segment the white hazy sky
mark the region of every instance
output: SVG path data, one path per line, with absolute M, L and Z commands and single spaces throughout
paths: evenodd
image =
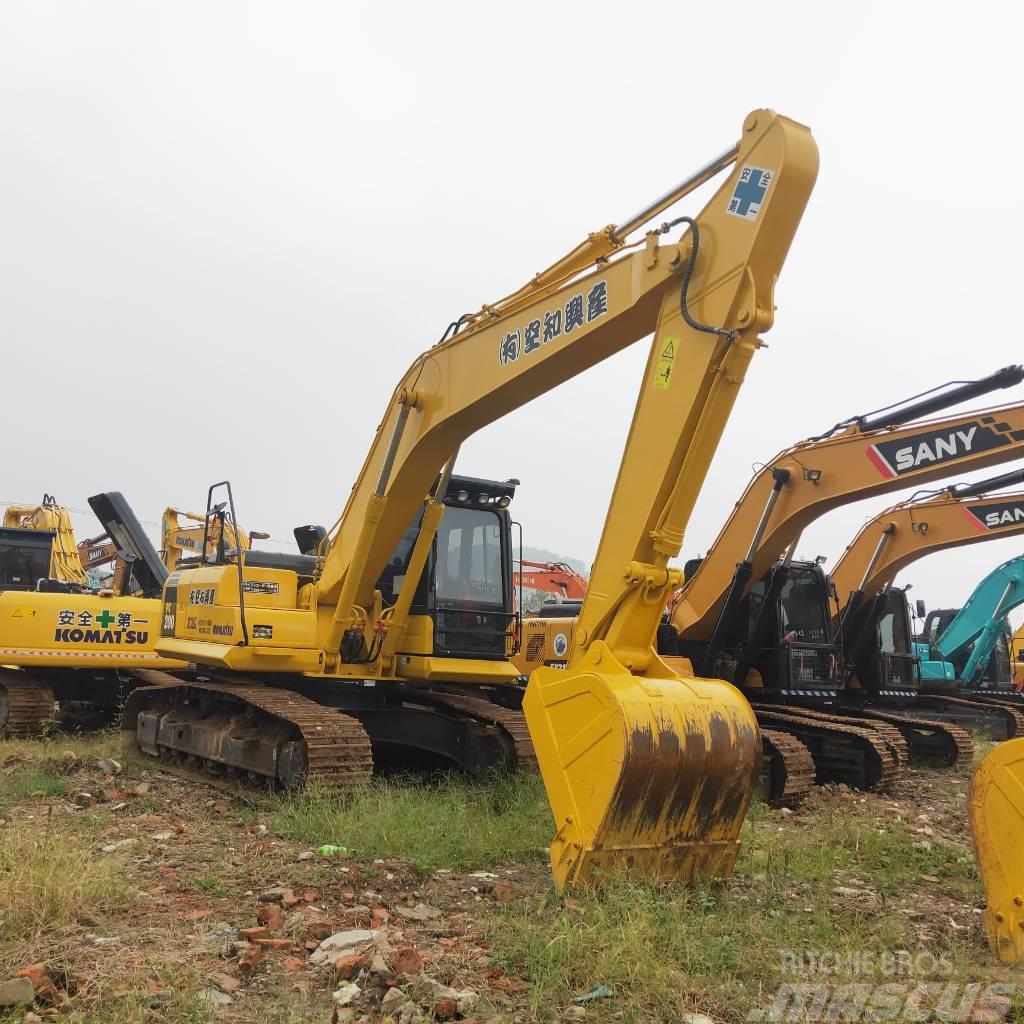
M 687 535 L 685 555 L 704 552 L 760 459 L 839 420 L 951 379 L 975 377 L 1024 358 L 1010 298 L 1020 292 L 1020 267 L 1020 13 L 1012 4 L 651 3 L 392 4 L 7 0 L 0 6 L 0 332 L 5 364 L 2 500 L 34 501 L 46 490 L 75 510 L 96 490 L 123 489 L 143 520 L 155 521 L 166 503 L 201 509 L 209 481 L 231 477 L 243 523 L 289 543 L 294 524 L 334 521 L 397 378 L 457 314 L 503 295 L 596 228 L 624 217 L 734 141 L 747 111 L 766 105 L 812 126 L 821 151 L 820 177 L 778 288 L 776 324 L 754 364 Z M 523 481 L 515 506 L 530 543 L 590 561 L 596 547 L 646 353 L 643 343 L 483 432 L 464 447 L 459 471 Z M 960 603 L 983 572 L 1024 548 L 1022 541 L 1005 540 L 928 558 L 905 575 L 930 606 Z M 836 557 L 861 523 L 893 499 L 879 499 L 832 513 L 805 534 L 800 554 Z M 79 515 L 80 537 L 96 522 Z

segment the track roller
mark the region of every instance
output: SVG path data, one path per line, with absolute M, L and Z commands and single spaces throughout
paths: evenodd
M 55 696 L 51 687 L 34 679 L 29 673 L 8 669 L 0 669 L 0 733 L 24 735 L 42 734 L 53 722 L 56 710 Z
M 186 762 L 188 768 L 239 779 L 261 780 L 284 789 L 298 789 L 310 780 L 334 788 L 346 788 L 369 780 L 373 765 L 369 739 L 359 722 L 347 715 L 288 690 L 282 690 L 256 683 L 188 683 L 137 688 L 130 696 L 123 711 L 122 728 L 141 751 L 152 756 L 175 757 Z

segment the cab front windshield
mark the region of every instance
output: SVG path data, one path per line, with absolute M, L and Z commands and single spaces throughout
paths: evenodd
M 779 605 L 782 631 L 782 635 L 799 643 L 817 643 L 826 642 L 828 638 L 827 615 L 827 599 L 821 584 L 821 579 L 816 573 L 793 571 L 781 588 Z
M 883 653 L 896 654 L 907 654 L 910 650 L 910 638 L 908 628 L 908 617 L 906 612 L 905 601 L 901 593 L 895 607 L 891 606 L 885 610 L 878 623 L 879 639 L 879 648 Z
M 505 605 L 502 568 L 503 558 L 501 542 L 502 533 L 499 517 L 493 512 L 474 508 L 447 507 L 436 537 L 435 590 L 437 603 L 448 605 L 488 605 L 500 609 Z

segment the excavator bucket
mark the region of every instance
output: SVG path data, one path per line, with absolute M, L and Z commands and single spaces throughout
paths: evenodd
M 579 664 L 567 670 L 540 668 L 532 673 L 523 706 L 558 830 L 549 852 L 557 889 L 598 883 L 603 875 L 624 873 L 645 878 L 690 880 L 731 875 L 739 847 L 739 832 L 758 778 L 761 744 L 754 715 L 742 695 L 727 682 L 678 676 L 666 671 L 662 677 L 633 676 L 601 641 L 592 646 Z
M 971 782 L 969 794 L 970 824 L 987 903 L 986 930 L 990 948 L 1003 963 L 1024 963 L 1024 786 L 1024 739 L 1012 739 L 998 745 L 978 765 Z

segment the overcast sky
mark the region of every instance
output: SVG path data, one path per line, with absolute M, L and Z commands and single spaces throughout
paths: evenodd
M 821 173 L 777 290 L 777 322 L 753 365 L 687 535 L 684 554 L 704 553 L 759 460 L 838 421 L 954 378 L 976 377 L 1023 358 L 1015 301 L 1021 296 L 1019 126 L 1021 14 L 1010 4 L 662 3 L 389 4 L 7 0 L 0 7 L 0 330 L 5 366 L 2 501 L 35 501 L 46 491 L 76 510 L 97 490 L 123 489 L 142 519 L 155 522 L 167 503 L 200 510 L 210 481 L 231 478 L 243 524 L 289 543 L 294 524 L 335 520 L 397 379 L 456 315 L 502 296 L 596 229 L 627 215 L 736 140 L 748 111 L 766 105 L 811 126 L 821 151 Z M 460 472 L 523 481 L 514 505 L 530 543 L 591 561 L 599 537 L 647 350 L 642 343 L 476 436 L 462 450 Z M 930 557 L 904 575 L 930 606 L 960 604 L 983 572 L 1024 548 L 1022 541 L 1005 540 Z M 893 500 L 887 497 L 832 513 L 804 535 L 800 554 L 835 559 L 863 521 Z M 94 519 L 77 515 L 79 537 L 96 531 Z

